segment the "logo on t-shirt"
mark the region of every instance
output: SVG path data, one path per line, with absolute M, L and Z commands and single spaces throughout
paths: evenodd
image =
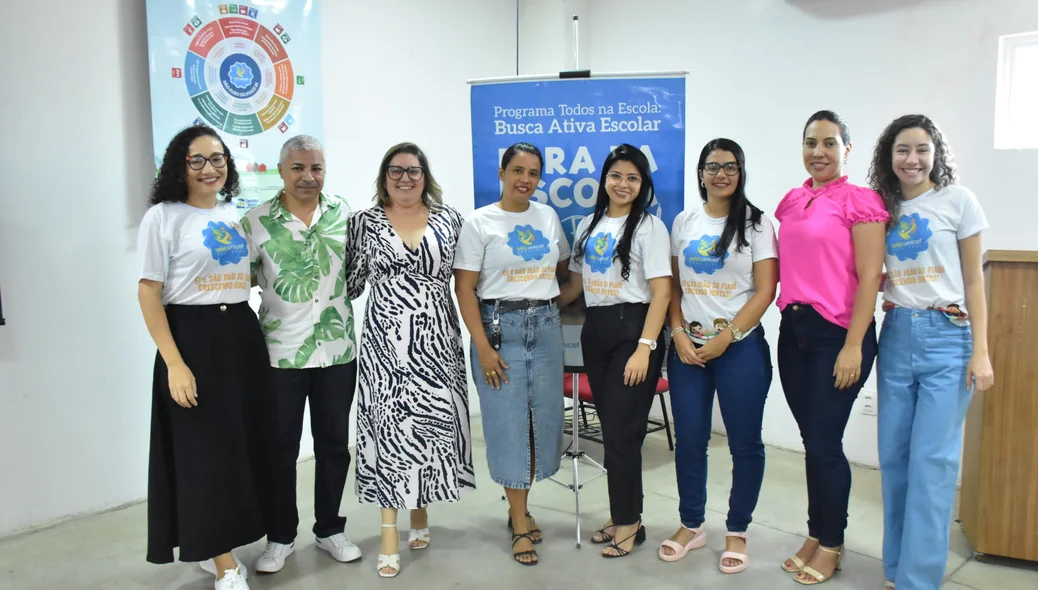
M 727 251 L 719 258 L 713 253 L 721 237 L 705 235 L 699 238 L 691 240 L 683 252 L 684 264 L 697 273 L 704 274 L 711 274 L 723 268 L 725 259 L 730 255 Z
M 915 260 L 919 254 L 927 250 L 929 238 L 933 235 L 929 227 L 929 221 L 916 213 L 909 215 L 902 215 L 897 224 L 892 227 L 887 236 L 886 243 L 888 255 L 895 256 L 899 261 Z
M 221 266 L 237 263 L 248 255 L 248 248 L 247 243 L 236 227 L 231 227 L 224 222 L 216 222 L 210 221 L 207 226 L 202 232 L 205 246 L 211 250 L 213 258 L 219 262 Z
M 609 233 L 602 232 L 588 239 L 586 244 L 584 256 L 586 264 L 590 267 L 592 272 L 604 274 L 608 272 L 612 265 L 616 244 L 616 239 Z
M 692 338 L 702 341 L 707 341 L 717 336 L 725 329 L 729 326 L 729 322 L 721 317 L 713 321 L 712 325 L 712 329 L 704 327 L 699 321 L 694 321 L 685 324 L 685 328 Z
M 517 225 L 508 235 L 508 244 L 515 255 L 520 257 L 527 262 L 535 260 L 540 260 L 550 252 L 550 244 L 541 231 L 534 228 L 530 225 Z

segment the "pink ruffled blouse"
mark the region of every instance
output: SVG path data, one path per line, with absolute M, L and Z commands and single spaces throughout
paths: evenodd
M 824 319 L 848 329 L 850 324 L 858 281 L 851 228 L 858 223 L 887 222 L 890 217 L 879 195 L 870 189 L 848 183 L 845 176 L 818 189 L 812 189 L 812 179 L 788 192 L 776 208 L 775 217 L 780 224 L 778 237 L 779 251 L 780 291 L 777 303 L 780 310 L 793 303 L 810 304 Z

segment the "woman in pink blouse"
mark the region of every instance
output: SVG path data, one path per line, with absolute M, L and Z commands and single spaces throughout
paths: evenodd
M 784 570 L 797 574 L 795 580 L 805 585 L 827 581 L 839 567 L 842 556 L 851 481 L 850 468 L 842 447 L 843 434 L 856 396 L 871 372 L 876 353 L 877 340 L 874 316 L 884 257 L 885 224 L 890 219 L 879 194 L 849 183 L 843 171 L 851 146 L 848 128 L 836 113 L 821 110 L 810 117 L 803 132 L 803 160 L 810 177 L 802 186 L 787 192 L 774 214 L 779 223 L 780 292 L 777 303 L 782 313 L 777 353 L 780 380 L 790 409 L 798 424 L 806 453 L 809 537 L 798 552 L 783 563 Z

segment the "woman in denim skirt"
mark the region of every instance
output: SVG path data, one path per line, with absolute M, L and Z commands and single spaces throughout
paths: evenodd
M 454 263 L 456 292 L 461 314 L 471 335 L 471 363 L 479 397 L 491 478 L 506 489 L 514 559 L 522 565 L 536 565 L 539 559 L 533 545 L 542 541 L 542 535 L 526 508 L 532 482 L 548 478 L 558 471 L 562 452 L 564 407 L 562 326 L 556 301 L 560 291 L 556 274 L 568 275 L 569 245 L 558 216 L 552 207 L 531 201 L 544 167 L 540 149 L 520 142 L 504 152 L 499 174 L 504 189 L 499 202 L 475 210 L 464 222 Z
M 987 314 L 981 258 L 981 233 L 989 225 L 974 193 L 958 184 L 950 150 L 935 123 L 924 115 L 906 115 L 892 122 L 878 140 L 870 172 L 870 186 L 881 195 L 891 216 L 885 246 L 884 322 L 880 331 L 877 366 L 878 388 L 878 438 L 884 509 L 883 563 L 888 586 L 906 589 L 938 588 L 944 576 L 965 416 L 973 391 L 986 389 L 993 384 L 993 372 L 987 351 Z

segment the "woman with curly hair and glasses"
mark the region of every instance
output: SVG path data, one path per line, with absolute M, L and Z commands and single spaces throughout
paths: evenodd
M 250 288 L 249 248 L 235 208 L 227 201 L 238 192 L 238 174 L 228 148 L 213 129 L 195 125 L 180 132 L 168 145 L 151 194 L 152 207 L 146 213 L 139 228 L 138 249 L 142 259 L 138 285 L 138 297 L 146 326 L 158 349 L 154 365 L 148 493 L 148 562 L 160 564 L 173 562 L 173 547 L 179 547 L 179 561 L 201 562 L 203 569 L 216 575 L 215 590 L 247 590 L 245 567 L 237 562 L 231 551 L 265 536 L 263 494 L 267 487 L 262 479 L 275 429 L 269 358 L 258 318 L 248 304 Z
M 888 587 L 911 588 L 938 588 L 944 575 L 965 416 L 974 389 L 981 391 L 993 385 L 993 373 L 987 350 L 987 315 L 981 259 L 981 232 L 989 226 L 975 195 L 957 182 L 951 151 L 937 125 L 925 115 L 911 114 L 895 119 L 880 136 L 870 169 L 869 183 L 882 197 L 891 216 L 885 244 L 885 263 L 888 276 L 883 291 L 885 316 L 880 334 L 877 365 L 878 389 L 878 435 L 884 509 L 883 563 Z

